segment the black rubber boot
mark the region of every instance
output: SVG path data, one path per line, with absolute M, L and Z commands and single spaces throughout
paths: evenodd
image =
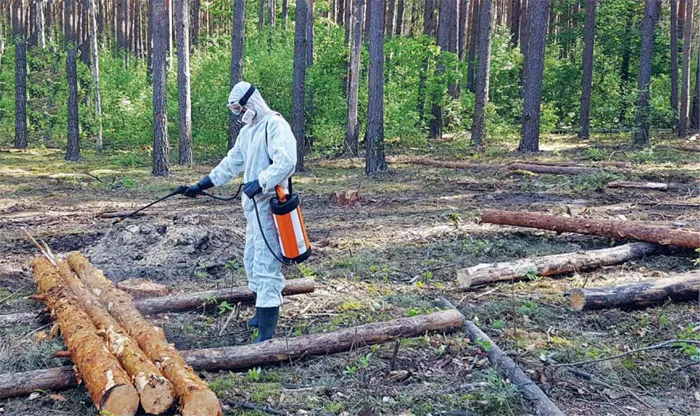
M 257 308 L 258 324 L 258 336 L 255 343 L 259 343 L 271 339 L 273 336 L 278 322 L 279 314 L 279 307 L 269 307 L 267 308 Z
M 258 312 L 257 314 L 257 309 L 256 307 L 256 312 L 252 318 L 248 320 L 248 327 L 251 328 L 258 328 L 259 323 Z M 253 291 L 254 303 L 254 305 L 257 300 L 257 293 Z

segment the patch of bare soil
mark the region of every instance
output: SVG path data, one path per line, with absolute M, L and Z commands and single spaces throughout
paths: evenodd
M 130 278 L 146 278 L 156 281 L 173 282 L 195 278 L 200 271 L 214 278 L 224 277 L 228 263 L 233 260 L 241 260 L 244 243 L 244 231 L 236 226 L 227 226 L 214 224 L 197 215 L 182 215 L 170 220 L 154 220 L 131 223 L 123 223 L 110 229 L 97 243 L 85 251 L 87 255 L 96 267 L 101 268 L 114 282 Z

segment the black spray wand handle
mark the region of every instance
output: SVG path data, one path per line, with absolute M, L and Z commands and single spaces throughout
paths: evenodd
M 132 217 L 142 211 L 156 204 L 176 195 L 183 194 L 188 187 L 184 185 L 181 185 L 171 193 L 131 213 L 124 217 L 118 218 L 114 221 L 112 225 L 116 225 L 126 219 Z

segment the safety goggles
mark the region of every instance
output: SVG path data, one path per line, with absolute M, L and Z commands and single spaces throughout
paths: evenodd
M 230 103 L 226 105 L 232 113 L 237 116 L 238 116 L 242 113 L 244 113 L 247 109 L 247 107 L 243 106 L 242 106 L 238 103 Z

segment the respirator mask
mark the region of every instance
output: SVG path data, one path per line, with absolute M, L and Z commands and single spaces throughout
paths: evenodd
M 240 98 L 237 103 L 229 103 L 228 107 L 234 115 L 239 116 L 238 120 L 244 124 L 248 124 L 252 122 L 255 118 L 257 114 L 255 111 L 245 106 L 250 98 L 255 91 L 255 87 L 251 85 L 247 92 Z

